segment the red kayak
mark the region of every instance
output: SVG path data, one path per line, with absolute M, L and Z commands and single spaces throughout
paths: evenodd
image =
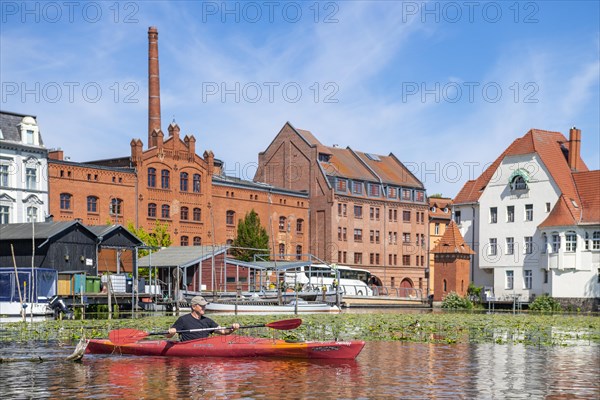
M 205 338 L 183 342 L 164 340 L 143 340 L 132 343 L 117 345 L 107 339 L 90 339 L 85 353 L 94 354 L 123 354 L 141 356 L 201 357 L 265 357 L 288 358 L 317 359 L 352 359 L 356 358 L 365 345 L 364 341 L 293 342 L 277 339 L 258 338 L 246 336 L 231 335 L 219 336 Z

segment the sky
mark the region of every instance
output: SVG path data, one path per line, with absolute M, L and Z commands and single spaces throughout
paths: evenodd
M 323 143 L 381 155 L 394 154 L 424 185 L 428 193 L 454 197 L 467 180 L 476 178 L 509 144 L 532 128 L 563 132 L 566 137 L 572 125 L 582 130 L 582 156 L 589 169 L 600 168 L 600 10 L 598 1 L 288 1 L 210 1 L 36 2 L 4 1 L 0 3 L 0 109 L 36 116 L 46 148 L 61 148 L 73 162 L 130 156 L 130 140 L 140 138 L 147 148 L 147 110 L 148 26 L 158 27 L 159 45 L 162 127 L 166 135 L 168 124 L 174 121 L 181 127 L 181 135 L 195 135 L 198 155 L 209 149 L 223 162 L 226 174 L 252 180 L 260 151 L 264 151 L 285 123 L 310 131 Z

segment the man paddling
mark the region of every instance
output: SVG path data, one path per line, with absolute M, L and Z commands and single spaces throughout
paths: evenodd
M 191 301 L 191 306 L 192 310 L 190 314 L 184 315 L 178 318 L 169 330 L 167 336 L 169 338 L 173 337 L 178 331 L 180 336 L 180 342 L 208 337 L 211 333 L 215 332 L 222 335 L 230 334 L 239 328 L 239 323 L 234 323 L 231 328 L 225 328 L 212 330 L 189 332 L 189 330 L 212 328 L 219 328 L 220 326 L 214 321 L 208 317 L 204 316 L 205 308 L 208 303 L 202 296 L 194 296 Z

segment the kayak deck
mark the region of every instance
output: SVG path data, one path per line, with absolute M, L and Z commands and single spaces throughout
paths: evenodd
M 107 339 L 90 339 L 85 353 L 92 354 L 123 354 L 141 356 L 198 357 L 266 357 L 289 358 L 318 359 L 352 359 L 356 358 L 365 345 L 364 341 L 287 342 L 283 340 L 234 335 L 226 335 L 222 336 L 213 336 L 206 338 L 183 342 L 164 340 L 144 340 L 133 343 L 121 345 L 116 345 Z

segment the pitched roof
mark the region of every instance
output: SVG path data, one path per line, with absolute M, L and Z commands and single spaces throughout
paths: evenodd
M 78 221 L 60 221 L 58 222 L 38 222 L 34 223 L 32 228 L 32 223 L 22 223 L 0 224 L 0 240 L 4 241 L 17 240 L 31 240 L 33 232 L 35 239 L 45 239 L 46 241 L 37 247 L 41 247 L 51 238 L 58 235 L 74 226 L 78 226 L 85 231 L 89 232 L 95 236 L 95 234 L 89 229 Z
M 600 223 L 600 170 L 593 170 L 595 171 L 579 172 L 573 173 L 573 177 L 580 197 L 581 205 L 583 209 L 583 214 L 581 219 L 581 223 Z
M 591 205 L 595 204 L 593 194 L 593 181 L 598 182 L 597 175 L 587 176 L 588 168 L 579 155 L 579 171 L 571 171 L 568 162 L 569 142 L 562 133 L 535 129 L 531 129 L 522 137 L 515 140 L 477 179 L 467 182 L 454 199 L 454 204 L 476 203 L 495 172 L 504 158 L 510 156 L 536 153 L 557 185 L 564 199 L 558 202 L 548 217 L 550 221 L 545 221 L 539 226 L 549 226 L 557 223 L 571 225 L 576 224 L 586 218 L 592 218 L 595 212 L 591 210 L 585 211 L 582 207 L 581 195 L 589 199 L 586 203 Z M 574 177 L 578 174 L 585 174 L 580 176 L 581 185 L 577 185 Z M 589 217 L 583 217 L 584 213 Z
M 387 156 L 369 154 L 358 151 L 353 152 L 379 176 L 384 183 L 406 186 L 423 188 L 423 184 L 391 153 Z
M 454 221 L 451 221 L 444 233 L 444 234 L 435 247 L 432 251 L 432 253 L 437 254 L 442 253 L 449 254 L 476 254 L 466 243 L 458 228 L 458 227 Z
M 213 252 L 213 246 L 174 246 L 172 247 L 164 248 L 156 252 L 141 258 L 138 261 L 138 267 L 145 267 L 153 266 L 158 267 L 185 267 L 196 264 L 210 258 L 214 255 L 218 255 L 224 253 L 228 248 L 224 246 L 215 246 Z
M 448 198 L 430 197 L 428 201 L 430 209 L 429 210 L 429 215 L 430 219 L 442 219 L 451 220 L 451 211 L 450 211 L 452 204 L 452 200 Z M 435 211 L 431 210 L 435 207 Z M 446 209 L 446 212 L 443 210 Z
M 0 139 L 15 142 L 21 142 L 21 134 L 18 126 L 22 121 L 26 117 L 30 117 L 37 121 L 36 116 L 29 115 L 10 112 L 4 111 L 0 111 L 0 129 L 3 135 L 0 135 Z M 39 136 L 39 144 L 43 145 L 41 134 Z

